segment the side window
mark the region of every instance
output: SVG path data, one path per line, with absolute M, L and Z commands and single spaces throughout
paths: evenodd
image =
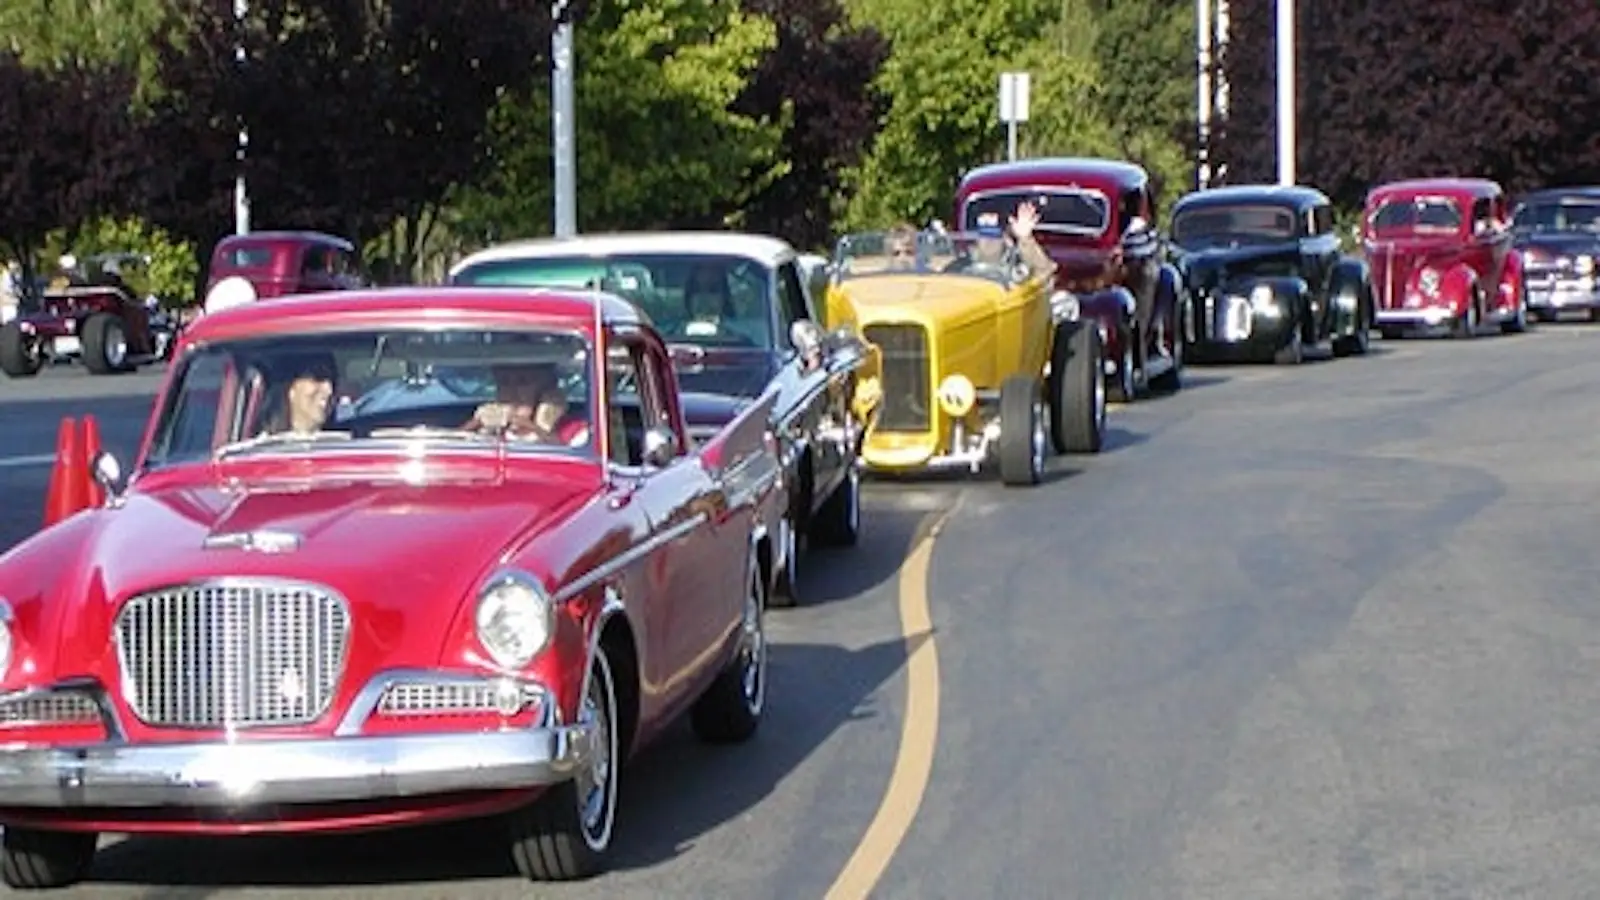
M 779 316 L 781 331 L 776 340 L 780 345 L 788 339 L 789 330 L 795 322 L 810 319 L 810 314 L 807 307 L 805 291 L 794 261 L 790 260 L 780 266 L 778 273 L 777 291 L 779 302 Z
M 643 434 L 650 427 L 668 424 L 667 408 L 659 394 L 659 375 L 655 359 L 636 341 L 613 344 L 608 353 L 608 413 L 610 440 L 610 461 L 619 466 L 637 467 L 643 464 Z
M 1323 204 L 1314 207 L 1312 213 L 1312 234 L 1319 236 L 1333 232 L 1333 217 L 1331 205 Z
M 308 247 L 302 255 L 301 275 L 321 274 L 327 271 L 329 264 L 328 256 L 329 249 L 321 247 Z
M 161 465 L 203 460 L 221 443 L 231 439 L 230 416 L 222 410 L 232 410 L 235 405 L 227 394 L 235 388 L 234 368 L 229 358 L 217 355 L 202 355 L 192 359 L 179 384 L 178 393 L 170 399 L 167 413 L 150 456 L 153 464 Z
M 1478 198 L 1473 205 L 1472 217 L 1473 229 L 1481 230 L 1490 224 L 1492 205 L 1489 198 Z
M 1123 191 L 1119 200 L 1119 216 L 1122 231 L 1126 232 L 1133 219 L 1144 215 L 1144 196 L 1141 190 L 1135 189 L 1129 189 Z

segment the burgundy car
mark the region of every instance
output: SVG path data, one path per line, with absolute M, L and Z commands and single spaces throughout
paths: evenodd
M 1393 182 L 1373 189 L 1367 196 L 1361 228 L 1376 301 L 1376 325 L 1387 340 L 1409 333 L 1449 333 L 1459 337 L 1474 337 L 1487 325 L 1498 324 L 1500 330 L 1509 333 L 1527 330 L 1528 308 L 1521 258 L 1514 250 L 1506 196 L 1497 182 L 1474 178 L 1435 178 Z
M 172 350 L 174 328 L 160 309 L 140 297 L 121 277 L 121 269 L 145 265 L 146 259 L 137 253 L 95 255 L 72 267 L 66 284 L 47 288 L 39 299 L 18 309 L 17 315 L 0 326 L 0 370 L 13 379 L 36 376 L 47 363 L 80 360 L 89 372 L 99 375 L 132 371 L 140 365 L 164 360 Z
M 262 231 L 226 237 L 215 246 L 208 270 L 204 307 L 207 313 L 261 299 L 290 295 L 359 288 L 365 285 L 355 247 L 350 240 L 314 231 Z
M 1040 158 L 981 166 L 968 172 L 958 186 L 955 212 L 958 230 L 975 230 L 980 216 L 993 213 L 1006 222 L 1022 202 L 1033 202 L 1041 217 L 1032 235 L 1057 263 L 1056 283 L 1061 304 L 1096 322 L 1101 332 L 1109 397 L 1125 402 L 1151 390 L 1172 391 L 1181 388 L 1183 342 L 1180 329 L 1188 294 L 1176 268 L 1162 259 L 1162 242 L 1155 228 L 1154 202 L 1149 178 L 1144 168 L 1127 162 L 1087 158 Z

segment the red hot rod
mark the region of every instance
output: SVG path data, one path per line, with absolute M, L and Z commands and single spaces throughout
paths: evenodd
M 1376 323 L 1385 339 L 1398 338 L 1408 332 L 1448 332 L 1458 337 L 1474 337 L 1487 323 L 1497 323 L 1502 331 L 1512 333 L 1527 330 L 1528 308 L 1520 257 L 1513 250 L 1506 196 L 1494 181 L 1468 178 L 1439 178 L 1401 181 L 1379 186 L 1368 193 L 1362 220 L 1362 235 L 1376 302 Z
M 1181 386 L 1183 343 L 1178 325 L 1183 319 L 1187 294 L 1177 269 L 1162 259 L 1162 241 L 1156 229 L 1150 179 L 1142 167 L 1126 162 L 1087 158 L 1040 158 L 982 166 L 967 172 L 957 188 L 955 212 L 958 230 L 975 230 L 980 216 L 996 213 L 1003 223 L 1021 203 L 1033 203 L 1041 217 L 1032 234 L 1056 264 L 1057 305 L 1098 324 L 1103 346 L 1108 396 L 1123 403 L 1151 390 L 1174 391 Z
M 5 880 L 22 888 L 70 885 L 88 872 L 99 832 L 213 835 L 345 831 L 494 815 L 516 867 L 531 879 L 581 878 L 602 865 L 611 841 L 620 763 L 684 712 L 704 740 L 737 742 L 753 735 L 765 706 L 767 651 L 763 615 L 771 542 L 757 525 L 782 507 L 774 442 L 766 428 L 775 396 L 762 395 L 701 444 L 689 440 L 667 345 L 634 306 L 610 295 L 548 290 L 451 288 L 368 291 L 266 301 L 203 317 L 184 335 L 126 484 L 113 457 L 100 453 L 90 467 L 107 497 L 0 555 L 0 816 Z M 335 382 L 349 382 L 356 401 L 334 405 Z
M 122 268 L 143 266 L 148 260 L 138 253 L 101 254 L 84 260 L 82 265 L 71 255 L 62 258 L 65 283 L 53 285 L 20 309 L 15 317 L 0 325 L 0 370 L 15 379 L 36 376 L 46 364 L 60 360 L 81 360 L 86 369 L 95 375 L 129 372 L 141 365 L 165 360 L 174 346 L 172 322 L 153 303 L 142 300 L 122 277 Z
M 364 286 L 355 246 L 346 239 L 314 231 L 263 231 L 230 236 L 219 241 L 213 251 L 207 275 L 204 311 L 208 313 L 262 299 L 291 295 L 350 289 Z

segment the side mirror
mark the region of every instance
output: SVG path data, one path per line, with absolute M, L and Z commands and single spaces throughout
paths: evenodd
M 679 448 L 676 434 L 671 430 L 661 425 L 647 429 L 643 436 L 642 447 L 642 456 L 644 464 L 656 468 L 663 468 L 669 465 L 677 456 Z
M 1129 221 L 1124 233 L 1128 236 L 1144 235 L 1150 231 L 1150 225 L 1148 221 L 1141 216 L 1135 216 Z
M 115 497 L 121 493 L 123 473 L 119 462 L 111 452 L 102 450 L 95 455 L 91 466 L 92 474 L 96 482 L 107 492 L 108 496 Z
M 802 360 L 812 364 L 820 360 L 826 341 L 826 334 L 816 322 L 802 319 L 793 323 L 790 330 L 790 341 Z

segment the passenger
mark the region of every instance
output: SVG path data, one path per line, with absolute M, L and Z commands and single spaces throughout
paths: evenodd
M 911 271 L 917 267 L 917 249 L 918 233 L 914 226 L 903 222 L 889 231 L 887 237 L 889 260 L 889 270 L 894 271 Z
M 270 364 L 283 390 L 274 408 L 266 415 L 262 433 L 292 432 L 298 434 L 313 434 L 323 429 L 330 414 L 336 376 L 336 366 L 330 353 L 301 353 L 284 357 Z
M 699 266 L 692 271 L 684 289 L 684 304 L 689 319 L 681 326 L 681 333 L 686 337 L 702 337 L 720 334 L 733 334 L 753 344 L 760 344 L 763 335 L 752 334 L 748 324 L 740 321 L 729 290 L 726 271 L 720 266 L 708 264 Z
M 580 446 L 588 441 L 588 424 L 579 417 L 567 417 L 568 406 L 554 366 L 548 364 L 520 363 L 493 366 L 492 370 L 496 385 L 496 401 L 480 405 L 466 428 L 481 430 L 504 431 L 518 438 L 569 446 Z

